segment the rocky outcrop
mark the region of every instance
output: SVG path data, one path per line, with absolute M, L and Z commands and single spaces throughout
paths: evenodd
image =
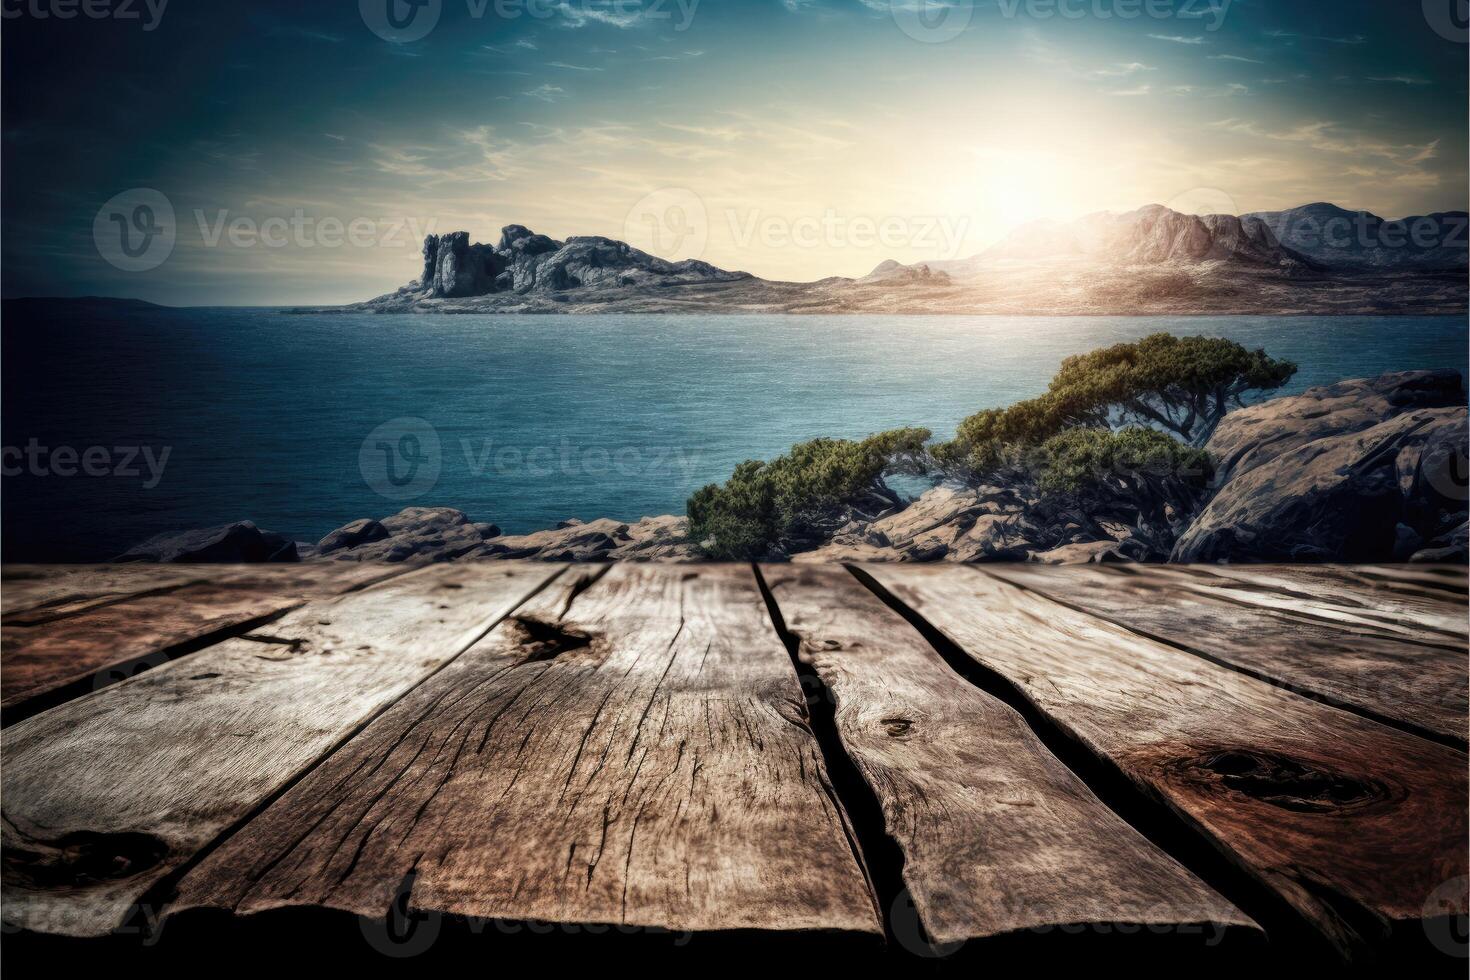
M 1034 546 L 1031 538 L 1037 531 L 1023 518 L 1021 502 L 1010 490 L 991 487 L 968 489 L 941 486 L 927 492 L 899 512 L 866 524 L 853 523 L 841 530 L 825 546 L 791 556 L 794 562 L 926 561 L 1024 560 Z
M 1465 555 L 1467 408 L 1462 379 L 1455 371 L 1414 371 L 1345 382 L 1262 403 L 1227 415 L 1206 447 L 1218 461 L 1218 490 L 1176 543 L 1171 559 L 1176 562 L 1463 560 Z
M 550 294 L 582 289 L 616 289 L 702 283 L 732 282 L 750 278 L 746 273 L 726 271 L 700 261 L 669 262 L 616 240 L 594 236 L 573 237 L 561 242 L 533 232 L 521 225 L 506 225 L 497 245 L 471 244 L 468 232 L 460 231 L 426 237 L 423 249 L 423 263 L 420 278 L 393 295 L 374 302 L 398 298 L 437 299 L 475 297 L 498 293 L 529 294 Z
M 692 543 L 687 540 L 688 519 L 668 515 L 659 517 L 646 517 L 635 523 L 624 523 L 609 519 L 601 519 L 585 523 L 576 519 L 563 522 L 555 528 L 521 536 L 507 536 L 487 543 L 484 548 L 469 557 L 476 558 L 516 558 L 555 561 L 609 561 L 620 560 L 643 561 L 689 561 L 698 558 Z
M 136 546 L 114 560 L 120 562 L 231 563 L 295 562 L 299 558 L 296 543 L 281 535 L 260 529 L 252 521 L 242 521 L 211 528 L 160 534 Z
M 365 519 L 352 522 L 326 535 L 305 558 L 337 560 L 392 562 L 439 562 L 459 559 L 482 547 L 487 539 L 499 536 L 499 528 L 489 524 L 474 524 L 463 512 L 449 508 L 411 507 L 380 521 Z

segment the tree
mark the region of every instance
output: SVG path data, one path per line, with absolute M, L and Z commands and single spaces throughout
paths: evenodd
M 691 537 L 709 557 L 727 560 L 754 560 L 771 555 L 792 553 L 820 545 L 851 519 L 873 520 L 881 513 L 904 506 L 902 499 L 884 481 L 885 474 L 920 471 L 928 465 L 924 445 L 931 435 L 928 429 L 909 428 L 880 433 L 861 441 L 818 439 L 793 446 L 789 453 L 767 463 L 753 460 L 739 464 L 726 484 L 705 486 L 688 500 Z
M 1016 464 L 1018 456 L 1062 432 L 1077 427 L 1101 429 L 1130 425 L 1152 426 L 1173 433 L 1190 446 L 1203 447 L 1228 409 L 1241 404 L 1244 393 L 1279 388 L 1297 372 L 1296 364 L 1271 358 L 1261 349 L 1252 351 L 1235 342 L 1218 338 L 1178 337 L 1160 332 L 1133 343 L 1120 344 L 1066 359 L 1042 396 L 1001 409 L 986 409 L 961 421 L 954 440 L 934 447 L 933 456 L 952 475 L 971 480 Z
M 1065 359 L 1047 393 L 1080 414 L 1105 422 L 1107 413 L 1116 410 L 1119 422 L 1161 426 L 1192 446 L 1203 446 L 1228 410 L 1243 404 L 1242 395 L 1251 390 L 1270 390 L 1283 386 L 1298 370 L 1293 362 L 1272 359 L 1261 349 L 1251 350 L 1224 338 L 1180 337 L 1158 332 L 1135 343 L 1121 344 Z

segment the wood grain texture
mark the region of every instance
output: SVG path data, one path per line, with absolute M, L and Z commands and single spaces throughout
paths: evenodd
M 562 579 L 374 723 L 183 878 L 175 910 L 203 904 L 249 913 L 285 905 L 320 905 L 381 917 L 406 879 L 412 880 L 412 907 L 480 917 L 653 926 L 675 930 L 754 929 L 879 931 L 873 898 L 807 719 L 797 678 L 747 566 L 618 565 L 584 591 Z
M 1432 595 L 1418 595 L 1389 589 L 1332 567 L 1212 565 L 1103 565 L 1098 567 L 1121 574 L 1139 574 L 1170 579 L 1178 585 L 1241 604 L 1255 605 L 1299 616 L 1307 616 L 1380 635 L 1424 643 L 1465 647 L 1470 639 L 1470 622 L 1463 597 L 1436 590 Z
M 1303 697 L 1146 638 L 971 568 L 967 577 L 939 567 L 865 565 L 864 572 L 992 672 L 1001 676 L 1066 732 L 1150 794 L 1162 800 L 1249 873 L 1274 890 L 1348 955 L 1378 940 L 1396 922 L 1417 929 L 1429 895 L 1463 875 L 1467 860 L 1465 754 Z
M 167 565 L 35 565 L 7 564 L 0 573 L 0 613 L 7 621 L 26 612 L 35 612 L 39 618 L 73 604 L 80 607 L 145 591 L 154 591 L 207 580 L 209 566 Z
M 270 625 L 270 632 L 235 638 L 22 721 L 5 732 L 3 773 L 3 865 L 0 876 L 4 921 L 15 926 L 75 936 L 100 936 L 119 924 L 147 889 L 195 855 L 373 716 L 475 641 L 561 567 L 498 563 L 430 567 L 345 596 L 313 602 Z
M 789 631 L 800 638 L 800 657 L 814 667 L 834 696 L 841 742 L 882 805 L 887 830 L 904 852 L 904 880 L 931 940 L 945 944 L 1034 927 L 1111 922 L 1143 924 L 1217 923 L 1249 926 L 1251 920 L 1122 820 L 1045 748 L 1014 709 L 957 676 L 922 636 L 840 566 L 764 566 L 762 572 Z
M 989 568 L 992 574 L 1154 638 L 1250 672 L 1272 682 L 1371 717 L 1425 733 L 1464 748 L 1470 716 L 1466 644 L 1442 635 L 1432 643 L 1409 640 L 1375 625 L 1338 622 L 1228 598 L 1185 573 L 1145 568 L 1118 571 L 1097 566 L 1060 567 L 1019 564 Z
M 104 571 L 63 577 L 62 588 L 140 586 L 133 594 L 109 594 L 104 591 L 73 592 L 70 597 L 47 605 L 43 617 L 36 608 L 7 618 L 0 639 L 1 707 L 9 709 L 50 692 L 91 679 L 99 687 L 169 660 L 172 651 L 297 607 L 311 599 L 336 594 L 398 574 L 404 570 L 368 565 L 340 566 L 285 566 L 283 571 L 260 566 L 224 566 L 205 573 L 204 580 L 179 580 L 171 566 L 150 566 L 154 579 L 115 579 Z M 167 583 L 147 587 L 148 581 Z

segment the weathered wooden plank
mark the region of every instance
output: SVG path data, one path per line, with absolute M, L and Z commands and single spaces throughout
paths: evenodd
M 6 620 L 25 612 L 45 610 L 71 603 L 103 602 L 123 596 L 207 580 L 209 566 L 163 565 L 28 565 L 6 564 L 0 572 L 0 612 Z
M 1465 565 L 1359 565 L 1347 566 L 1355 574 L 1389 587 L 1431 593 L 1443 592 L 1463 597 L 1470 591 L 1470 573 Z
M 807 719 L 794 668 L 771 623 L 749 566 L 616 566 L 589 588 L 559 581 L 375 722 L 184 877 L 175 909 L 207 904 L 249 913 L 285 905 L 319 905 L 381 916 L 411 875 L 413 907 L 480 917 L 625 924 L 673 929 L 827 929 L 879 931 L 873 899 Z
M 264 566 L 222 568 L 205 581 L 147 590 L 112 601 L 93 595 L 93 605 L 59 616 L 30 621 L 36 610 L 7 619 L 0 642 L 0 672 L 4 672 L 0 706 L 8 711 L 28 701 L 89 680 L 99 687 L 130 675 L 140 666 L 155 666 L 169 659 L 170 652 L 298 607 L 308 600 L 336 594 L 401 573 L 405 569 L 359 564 L 324 564 L 316 566 L 288 566 L 285 571 L 266 570 Z M 163 582 L 175 581 L 167 571 L 159 572 Z
M 560 567 L 498 563 L 433 567 L 406 574 L 365 590 L 311 603 L 271 625 L 270 632 L 235 638 L 22 721 L 6 731 L 1 771 L 4 856 L 0 887 L 5 922 L 39 931 L 80 936 L 102 935 L 116 926 L 147 889 L 188 860 L 406 691 L 468 647 Z
M 941 567 L 865 566 L 863 571 L 982 665 L 1002 677 L 1067 733 L 1149 793 L 1166 803 L 1249 873 L 1274 890 L 1341 948 L 1350 952 L 1378 940 L 1393 924 L 1420 921 L 1428 897 L 1464 874 L 1467 858 L 1465 754 L 1312 700 L 1188 654 L 971 568 L 968 578 Z
M 1412 642 L 1374 627 L 1333 622 L 1224 598 L 1207 587 L 1190 588 L 1191 579 L 1161 570 L 1111 571 L 1095 565 L 1062 567 L 1016 564 L 988 568 L 997 576 L 1154 638 L 1246 671 L 1277 684 L 1382 721 L 1392 723 L 1464 748 L 1470 711 L 1466 645 L 1440 635 L 1435 643 Z
M 788 630 L 800 639 L 800 657 L 816 669 L 836 700 L 836 724 L 844 747 L 882 805 L 886 828 L 904 852 L 904 879 L 930 939 L 943 944 L 1036 927 L 1108 922 L 1143 924 L 1214 923 L 1249 926 L 1251 920 L 1113 813 L 1073 772 L 1051 755 L 1014 709 L 958 677 L 918 633 L 840 566 L 781 565 L 761 569 Z
M 1235 601 L 1362 628 L 1368 631 L 1422 642 L 1444 644 L 1450 639 L 1464 647 L 1470 638 L 1466 626 L 1470 623 L 1464 599 L 1442 591 L 1424 596 L 1379 587 L 1337 566 L 1163 565 L 1099 565 L 1116 573 L 1169 577 L 1182 586 Z

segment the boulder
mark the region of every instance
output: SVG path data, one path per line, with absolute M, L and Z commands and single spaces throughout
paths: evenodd
M 1466 507 L 1465 470 L 1467 423 L 1465 394 L 1457 371 L 1417 371 L 1343 382 L 1255 405 L 1227 415 L 1207 447 L 1219 462 L 1220 488 L 1175 544 L 1172 562 L 1247 561 L 1402 561 L 1428 551 L 1455 554 L 1453 530 L 1464 523 Z
M 609 519 L 599 519 L 591 522 L 567 521 L 557 527 L 524 535 L 502 536 L 483 543 L 470 558 L 500 558 L 579 562 L 611 560 L 613 552 L 621 546 L 632 541 L 628 524 Z
M 134 547 L 114 560 L 120 562 L 203 563 L 241 563 L 296 562 L 299 558 L 295 542 L 282 535 L 260 529 L 250 520 L 210 528 L 160 534 Z
M 318 545 L 318 557 L 337 560 L 392 562 L 438 562 L 458 559 L 481 547 L 490 531 L 497 535 L 500 530 L 493 525 L 474 524 L 462 512 L 449 508 L 410 507 L 380 521 L 366 520 L 355 521 L 327 535 Z
M 391 535 L 381 522 L 370 519 L 362 519 L 350 523 L 329 533 L 317 543 L 315 553 L 320 556 L 328 555 L 347 548 L 354 548 L 382 540 Z

